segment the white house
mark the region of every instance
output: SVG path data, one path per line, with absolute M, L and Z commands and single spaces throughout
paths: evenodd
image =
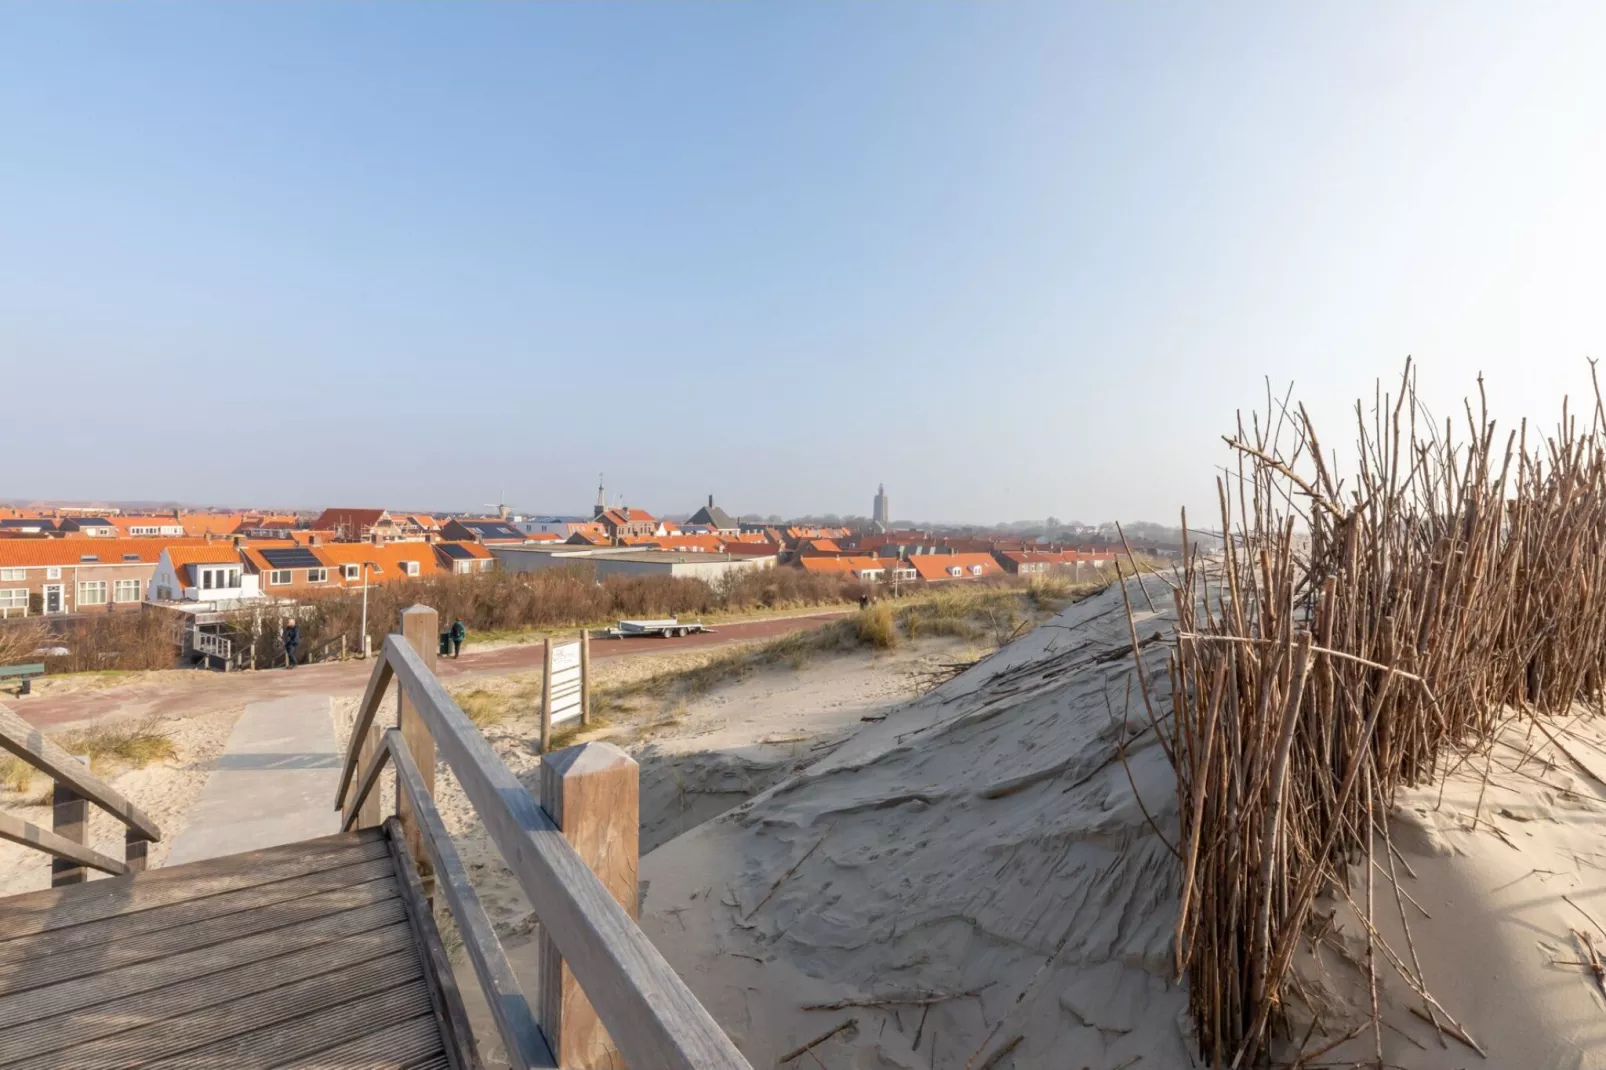
M 238 551 L 230 543 L 202 546 L 177 546 L 164 548 L 148 588 L 148 600 L 159 602 L 200 602 L 231 603 L 257 600 L 263 598 L 258 576 L 247 569 Z

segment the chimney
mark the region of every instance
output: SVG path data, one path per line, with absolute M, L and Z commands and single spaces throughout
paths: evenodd
M 231 540 L 234 547 L 238 548 L 244 545 L 245 541 L 245 535 L 236 533 L 231 536 Z
M 314 534 L 308 536 L 308 545 L 313 546 L 317 546 L 321 545 L 321 536 Z
M 709 493 L 707 503 L 708 507 L 711 511 L 714 506 L 714 496 Z

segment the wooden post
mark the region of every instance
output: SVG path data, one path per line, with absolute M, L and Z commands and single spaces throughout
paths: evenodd
M 342 810 L 343 819 L 350 817 L 352 797 L 360 789 L 360 773 L 368 768 L 373 756 L 378 752 L 382 744 L 381 730 L 378 724 L 372 722 L 359 748 L 357 767 L 359 775 L 352 778 Z M 352 828 L 359 829 L 377 827 L 383 823 L 381 812 L 381 793 L 378 785 L 369 793 L 359 809 L 357 818 Z
M 142 872 L 146 869 L 148 841 L 140 831 L 131 827 L 125 829 L 125 863 L 131 873 Z
M 638 915 L 639 773 L 637 763 L 615 744 L 591 741 L 542 757 L 539 801 L 558 828 L 633 920 Z M 540 1022 L 558 1065 L 568 1070 L 621 1070 L 626 1065 L 593 1008 L 543 928 L 538 953 Z
M 589 669 L 589 629 L 580 629 L 580 675 L 581 697 L 581 725 L 589 725 L 591 720 Z
M 543 681 L 542 685 L 540 746 L 542 754 L 546 754 L 550 746 L 551 732 L 551 714 L 553 647 L 551 636 L 544 639 Z
M 436 748 L 427 726 L 406 691 L 398 685 L 398 726 L 423 779 L 425 788 L 432 797 L 435 783 Z M 400 629 L 403 639 L 419 656 L 433 675 L 437 666 L 439 643 L 439 620 L 437 611 L 427 606 L 415 605 L 401 612 Z M 427 897 L 433 897 L 433 872 L 418 823 L 405 796 L 400 796 L 397 811 L 405 832 L 409 851 L 417 868 Z
M 53 790 L 53 803 L 52 828 L 55 833 L 77 844 L 86 844 L 87 808 L 86 800 L 65 782 L 56 779 Z M 87 879 L 87 868 L 69 859 L 53 858 L 51 886 L 56 887 L 84 883 Z

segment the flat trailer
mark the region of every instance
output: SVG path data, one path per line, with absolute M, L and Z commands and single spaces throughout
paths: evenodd
M 676 637 L 683 637 L 690 634 L 709 633 L 715 631 L 699 622 L 682 622 L 675 618 L 651 620 L 619 620 L 616 627 L 608 629 L 606 633 L 608 637 L 618 639 L 654 636 L 663 638 Z

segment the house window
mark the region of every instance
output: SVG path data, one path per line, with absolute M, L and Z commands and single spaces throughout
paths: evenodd
M 461 561 L 456 563 L 456 572 L 465 574 L 471 572 L 475 563 L 471 561 Z
M 959 577 L 963 575 L 963 569 L 959 566 L 950 566 L 947 570 L 950 576 Z
M 115 581 L 113 592 L 115 601 L 120 603 L 137 602 L 141 599 L 141 581 L 137 579 L 126 579 Z
M 27 610 L 29 602 L 29 591 L 25 588 L 0 590 L 0 610 L 17 609 Z
M 203 589 L 236 589 L 241 586 L 240 577 L 240 570 L 236 568 L 209 568 L 201 571 Z
M 107 582 L 103 581 L 80 581 L 77 586 L 77 600 L 80 607 L 92 605 L 103 605 L 107 603 Z
M 5 569 L 0 569 L 0 581 L 26 581 L 26 569 L 20 568 L 7 568 Z
M 415 577 L 419 575 L 420 567 L 418 561 L 402 561 L 403 569 L 406 575 Z
M 47 570 L 47 579 L 57 580 L 61 578 L 61 567 L 49 567 Z
M 99 558 L 98 554 L 82 554 L 80 557 L 80 561 L 86 563 L 91 563 L 98 562 Z
M 983 565 L 975 564 L 970 567 L 970 571 L 973 576 L 982 576 L 984 569 Z
M 347 564 L 343 566 L 344 576 L 346 580 L 357 580 L 361 578 L 361 569 L 360 565 L 352 564 Z
M 138 562 L 140 559 L 140 555 L 136 553 L 125 553 L 123 556 L 123 560 L 129 562 Z
M 308 583 L 322 583 L 326 582 L 328 574 L 327 569 L 318 568 L 320 569 L 308 569 Z
M 287 585 L 292 582 L 292 578 L 290 570 L 276 570 L 270 572 L 268 581 L 270 585 Z

